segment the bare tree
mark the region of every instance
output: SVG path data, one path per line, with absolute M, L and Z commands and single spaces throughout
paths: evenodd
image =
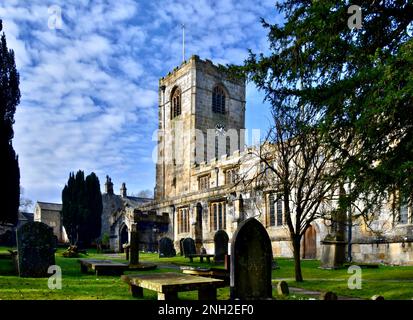
M 143 198 L 153 198 L 153 192 L 151 190 L 147 189 L 143 190 L 142 190 L 137 193 L 133 193 L 130 195 Z
M 264 142 L 260 146 L 251 148 L 247 154 L 248 159 L 256 158 L 255 165 L 249 167 L 240 177 L 242 183 L 254 189 L 259 188 L 273 192 L 282 198 L 284 209 L 284 220 L 287 226 L 292 244 L 295 264 L 295 281 L 303 281 L 301 269 L 301 239 L 312 222 L 320 218 L 334 221 L 337 217 L 337 210 L 333 207 L 339 207 L 339 202 L 343 196 L 342 189 L 342 165 L 344 160 L 334 153 L 323 147 L 323 133 L 316 121 L 317 115 L 311 108 L 295 108 L 293 112 L 272 112 L 274 124 L 268 133 Z M 241 158 L 240 163 L 246 160 Z
M 33 205 L 33 201 L 31 199 L 24 197 L 24 188 L 22 187 L 20 187 L 20 200 L 19 211 L 24 212 L 25 212 L 32 209 Z

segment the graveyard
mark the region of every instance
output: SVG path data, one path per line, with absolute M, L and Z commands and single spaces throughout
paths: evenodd
M 130 309 L 135 317 L 151 308 L 141 307 L 147 300 L 159 315 L 173 315 L 175 308 L 189 317 L 191 307 L 178 306 L 180 300 L 220 311 L 209 314 L 226 314 L 226 306 L 248 311 L 255 318 L 276 317 L 283 301 L 289 308 L 288 316 L 298 317 L 296 312 L 330 316 L 327 300 L 363 301 L 379 313 L 380 300 L 413 300 L 413 5 L 412 1 L 368 1 L 354 6 L 347 1 L 199 1 L 163 3 L 126 0 L 110 1 L 60 1 L 50 6 L 16 0 L 0 6 L 0 146 L 3 163 L 0 221 L 0 301 L 58 301 L 132 301 L 132 307 L 111 309 L 119 313 Z M 254 305 L 271 307 L 271 312 L 259 317 Z M 290 301 L 301 301 L 298 308 L 290 308 Z M 304 305 L 319 308 L 313 313 Z M 68 311 L 79 312 L 76 306 Z
M 311 299 L 311 296 L 293 292 L 292 288 L 303 288 L 307 290 L 322 291 L 333 291 L 341 296 L 365 299 L 369 299 L 376 294 L 381 294 L 387 299 L 411 299 L 411 289 L 413 278 L 413 267 L 399 267 L 381 266 L 377 269 L 363 269 L 363 282 L 361 290 L 350 290 L 347 286 L 348 275 L 347 269 L 331 270 L 324 270 L 319 268 L 320 263 L 316 260 L 303 260 L 303 268 L 304 282 L 298 284 L 294 280 L 294 265 L 292 259 L 279 258 L 275 260 L 280 268 L 272 271 L 273 297 L 278 300 L 300 300 Z M 49 290 L 47 284 L 48 278 L 21 278 L 14 273 L 11 260 L 5 259 L 0 259 L 0 298 L 4 300 L 100 300 L 137 300 L 128 291 L 127 285 L 121 280 L 120 276 L 97 276 L 93 274 L 82 274 L 76 258 L 66 258 L 61 255 L 67 249 L 59 248 L 56 253 L 56 264 L 62 267 L 62 290 Z M 192 263 L 185 257 L 178 255 L 174 257 L 162 258 L 156 253 L 140 253 L 140 261 L 158 263 L 158 268 L 151 271 L 127 271 L 126 274 L 155 274 L 176 271 L 182 266 L 200 267 L 204 268 L 211 267 L 207 262 L 201 263 L 197 260 Z M 281 296 L 277 294 L 276 286 L 279 280 L 285 280 L 291 288 L 288 296 Z M 91 259 L 108 259 L 108 254 L 100 254 L 93 250 L 88 250 L 88 256 L 82 254 L 82 258 Z M 217 289 L 217 300 L 228 300 L 230 295 L 229 287 Z M 178 298 L 185 300 L 197 300 L 197 295 L 195 291 L 179 293 Z M 144 299 L 156 300 L 156 292 L 144 289 Z M 118 255 L 115 259 L 109 254 L 110 259 L 120 263 L 125 262 L 125 253 Z M 0 247 L 0 254 L 6 254 L 9 247 Z M 211 263 L 214 267 L 224 269 L 224 264 L 215 265 Z

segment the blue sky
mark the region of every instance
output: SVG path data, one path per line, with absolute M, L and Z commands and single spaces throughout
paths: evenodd
M 155 180 L 155 165 L 152 159 L 155 142 L 153 138 L 157 126 L 158 80 L 182 62 L 182 22 L 186 27 L 186 57 L 196 54 L 215 63 L 241 63 L 247 56 L 247 50 L 251 48 L 255 52 L 267 52 L 266 30 L 260 25 L 260 16 L 271 22 L 280 21 L 276 14 L 273 0 L 254 3 L 248 0 L 207 1 L 203 0 L 186 1 L 76 0 L 53 1 L 35 0 L 6 0 L 0 6 L 0 13 L 9 47 L 15 50 L 17 67 L 20 73 L 22 98 L 16 113 L 14 146 L 19 155 L 21 182 L 26 197 L 36 201 L 60 202 L 62 188 L 66 182 L 70 171 L 81 169 L 88 173 L 93 171 L 100 177 L 102 192 L 106 174 L 111 176 L 117 193 L 122 182 L 126 182 L 129 192 L 135 193 L 144 189 L 153 189 Z M 247 88 L 246 129 L 258 128 L 265 130 L 269 123 L 269 107 L 263 105 L 263 95 L 250 83 Z M 62 29 L 49 29 L 52 13 L 47 9 L 54 4 L 61 8 Z

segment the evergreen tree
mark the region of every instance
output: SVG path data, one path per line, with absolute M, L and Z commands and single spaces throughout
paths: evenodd
M 74 178 L 74 173 L 70 173 L 68 181 L 64 188 L 62 192 L 62 210 L 63 224 L 67 232 L 69 239 L 72 244 L 75 244 L 78 238 L 77 233 L 77 216 L 76 203 L 74 192 L 75 179 Z
M 276 4 L 277 11 L 284 17 L 284 24 L 271 24 L 263 20 L 263 25 L 268 31 L 270 54 L 258 54 L 251 52 L 243 67 L 229 67 L 235 74 L 240 73 L 256 84 L 259 89 L 265 92 L 266 98 L 271 104 L 274 118 L 299 115 L 304 108 L 313 114 L 312 124 L 322 135 L 324 148 L 339 155 L 342 162 L 342 181 L 352 185 L 351 193 L 339 199 L 342 210 L 357 199 L 366 199 L 362 214 L 373 212 L 372 207 L 381 203 L 389 191 L 400 190 L 410 195 L 413 187 L 413 40 L 407 29 L 412 28 L 413 2 L 406 0 L 372 1 L 350 1 L 333 0 L 315 1 L 287 0 Z M 360 17 L 361 28 L 354 28 L 352 22 Z M 348 12 L 350 5 L 358 5 L 360 10 Z M 301 276 L 296 274 L 296 279 L 301 280 Z
M 102 199 L 98 177 L 93 173 L 84 178 L 84 172 L 80 170 L 76 174 L 70 173 L 68 182 L 65 186 L 62 192 L 62 206 L 63 223 L 68 233 L 69 239 L 72 244 L 76 244 L 82 246 L 89 246 L 93 240 L 100 236 L 101 225 Z
M 99 180 L 95 173 L 92 173 L 86 177 L 85 182 L 85 191 L 87 203 L 88 213 L 85 223 L 87 227 L 87 231 L 85 234 L 87 243 L 89 244 L 95 239 L 99 237 L 101 232 L 101 217 L 103 206 Z
M 18 162 L 18 157 L 15 152 L 12 145 L 12 141 L 14 134 L 13 130 L 14 118 L 16 107 L 20 102 L 19 75 L 16 69 L 13 50 L 8 49 L 4 32 L 1 37 L 0 52 L 0 142 L 0 146 L 2 157 L 2 183 L 6 186 L 0 194 L 0 202 L 2 205 L 0 212 L 0 223 L 9 223 L 16 224 L 18 219 L 18 213 L 20 193 L 20 172 Z M 0 20 L 0 31 L 2 31 L 2 20 Z

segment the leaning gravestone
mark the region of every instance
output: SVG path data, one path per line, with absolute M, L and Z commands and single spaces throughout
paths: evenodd
M 17 231 L 18 266 L 19 277 L 49 277 L 48 270 L 49 266 L 55 265 L 55 241 L 53 231 L 49 226 L 41 222 L 29 222 L 21 226 Z
M 214 240 L 215 253 L 214 260 L 216 262 L 223 262 L 225 258 L 225 255 L 229 254 L 228 253 L 228 246 L 229 238 L 227 234 L 224 230 L 219 230 L 215 233 Z
M 277 291 L 278 295 L 284 296 L 289 295 L 289 289 L 288 285 L 286 281 L 279 281 L 277 285 Z
M 231 299 L 251 300 L 268 299 L 272 299 L 271 268 L 272 270 L 272 248 L 270 239 L 267 232 L 261 223 L 254 218 L 249 218 L 240 224 L 232 239 L 231 246 L 230 281 Z
M 195 241 L 191 238 L 185 238 L 182 243 L 183 251 L 185 257 L 190 254 L 196 254 L 196 252 Z
M 173 242 L 170 238 L 166 237 L 164 237 L 159 240 L 159 257 L 174 257 L 176 256 L 176 252 L 174 248 Z

